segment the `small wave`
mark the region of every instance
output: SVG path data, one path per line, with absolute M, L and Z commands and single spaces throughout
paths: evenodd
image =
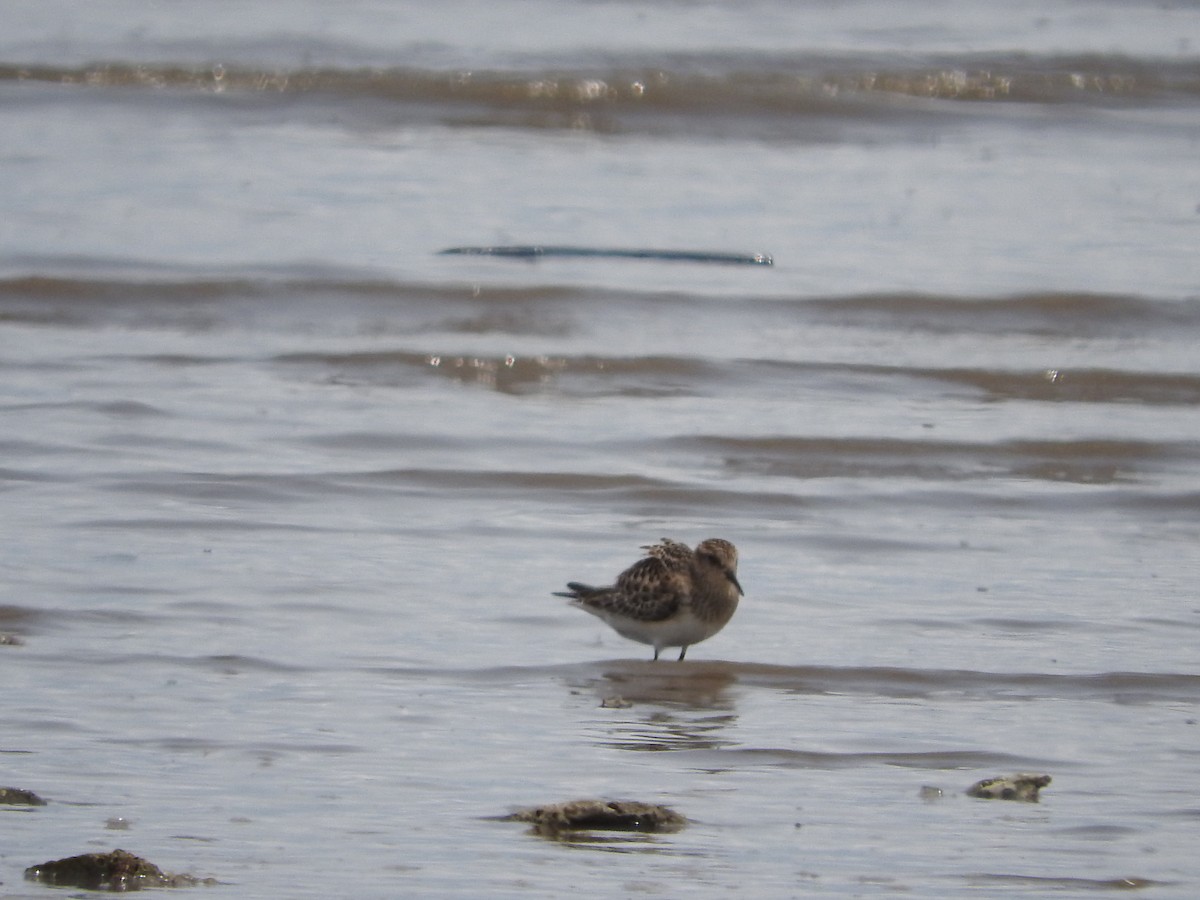
M 239 674 L 247 672 L 294 673 L 313 672 L 312 668 L 285 663 L 263 657 L 234 654 L 223 654 L 192 656 L 183 656 L 151 653 L 131 654 L 98 654 L 87 659 L 87 665 L 135 669 L 147 666 L 181 667 L 225 674 Z
M 222 510 L 275 509 L 285 504 L 310 502 L 336 496 L 378 496 L 382 490 L 408 494 L 453 492 L 476 496 L 528 498 L 535 491 L 543 502 L 576 506 L 589 503 L 654 508 L 736 509 L 747 503 L 770 509 L 797 505 L 800 501 L 785 493 L 759 493 L 703 487 L 639 475 L 535 470 L 482 471 L 478 469 L 445 467 L 311 473 L 302 476 L 267 473 L 250 473 L 211 475 L 170 473 L 155 477 L 117 479 L 106 485 L 110 491 L 160 496 L 210 503 Z M 74 524 L 79 527 L 140 530 L 149 529 L 179 531 L 319 531 L 323 528 L 220 515 L 211 517 L 89 519 Z
M 51 620 L 55 617 L 51 611 L 40 608 L 29 607 L 12 604 L 1 604 L 0 609 L 0 627 L 9 628 L 24 628 Z
M 960 880 L 969 888 L 992 887 L 1057 893 L 1062 892 L 1132 890 L 1169 886 L 1174 883 L 1133 876 L 1105 879 L 1059 876 L 1039 876 L 993 873 L 982 873 L 962 876 Z
M 787 380 L 853 379 L 864 387 L 872 384 L 894 390 L 898 380 L 934 382 L 969 390 L 991 401 L 1018 400 L 1057 402 L 1192 406 L 1200 404 L 1200 376 L 1190 374 L 1068 368 L 1021 371 L 830 363 L 796 363 L 773 360 L 743 360 L 721 361 L 691 357 L 643 356 L 467 355 L 402 351 L 366 351 L 347 353 L 306 353 L 281 355 L 274 360 L 284 366 L 319 366 L 331 381 L 394 386 L 413 383 L 418 376 L 433 374 L 465 384 L 476 384 L 509 393 L 519 393 L 553 386 L 556 391 L 574 395 L 635 396 L 652 397 L 702 394 L 732 383 L 740 388 Z
M 189 89 L 211 93 L 331 93 L 423 102 L 470 102 L 499 105 L 530 104 L 544 107 L 643 104 L 659 111 L 759 107 L 783 113 L 848 94 L 885 94 L 973 101 L 1078 102 L 1081 98 L 1200 92 L 1200 71 L 1194 61 L 1143 60 L 1119 55 L 1040 56 L 1033 54 L 966 54 L 903 62 L 891 56 L 825 57 L 821 55 L 720 54 L 659 56 L 653 63 L 592 64 L 583 59 L 575 68 L 556 65 L 526 70 L 496 69 L 485 71 L 374 67 L 263 68 L 218 62 L 200 65 L 107 62 L 84 66 L 0 65 L 0 81 L 39 82 L 96 87 Z
M 60 607 L 32 607 L 13 605 L 0 605 L 0 634 L 8 633 L 24 637 L 37 634 L 75 628 L 92 632 L 99 628 L 110 626 L 126 629 L 133 627 L 141 628 L 162 623 L 164 619 L 161 615 L 114 607 L 73 609 Z M 94 594 L 107 594 L 122 598 L 171 595 L 171 591 L 137 587 L 98 584 L 91 588 Z M 53 665 L 60 665 L 61 661 L 51 657 L 41 657 Z
M 128 737 L 98 738 L 99 743 L 123 746 L 156 748 L 174 754 L 192 753 L 205 756 L 222 752 L 231 752 L 258 758 L 271 758 L 300 755 L 335 756 L 364 752 L 367 748 L 357 745 L 344 743 L 301 741 L 287 742 L 239 741 L 235 739 L 220 739 L 211 737 L 168 736 L 148 738 Z
M 593 64 L 588 61 L 521 70 L 437 70 L 396 67 L 259 67 L 252 64 L 137 64 L 115 61 L 84 66 L 0 65 L 0 83 L 38 83 L 127 92 L 167 91 L 204 96 L 254 96 L 286 115 L 303 114 L 305 98 L 322 112 L 393 120 L 401 108 L 408 124 L 415 118 L 455 125 L 585 129 L 606 132 L 660 132 L 701 131 L 765 137 L 812 136 L 814 120 L 904 118 L 930 112 L 896 105 L 897 98 L 979 105 L 984 103 L 1065 104 L 1161 103 L 1200 95 L 1200 74 L 1194 61 L 1141 60 L 1113 55 L 1045 56 L 1006 54 L 946 56 L 913 61 L 867 55 L 854 58 L 712 54 Z
M 981 443 L 883 438 L 836 438 L 696 436 L 671 439 L 674 445 L 717 457 L 728 471 L 800 479 L 839 477 L 899 477 L 948 482 L 983 478 L 1012 477 L 1094 484 L 1135 481 L 1149 473 L 1180 462 L 1190 465 L 1200 449 L 1189 441 L 1174 445 L 1160 442 L 1100 440 L 1029 441 Z
M 614 660 L 577 664 L 540 666 L 511 666 L 470 669 L 388 668 L 393 677 L 422 680 L 431 677 L 489 684 L 527 684 L 530 680 L 557 679 L 572 685 L 593 687 L 607 696 L 616 690 L 628 698 L 638 691 L 640 700 L 687 703 L 699 693 L 706 696 L 735 687 L 750 687 L 800 694 L 863 695 L 906 699 L 935 697 L 1092 700 L 1129 705 L 1176 702 L 1193 703 L 1200 692 L 1200 675 L 1185 673 L 1141 673 L 1120 671 L 1074 674 L 879 667 L 795 666 L 723 661 L 694 661 L 676 667 L 642 660 Z
M 1200 687 L 1200 676 L 1184 673 L 1103 672 L 1092 674 L 998 673 L 969 670 L 936 670 L 884 667 L 845 668 L 835 667 L 775 667 L 750 664 L 738 676 L 739 682 L 795 690 L 804 693 L 866 693 L 895 697 L 926 697 L 938 694 L 958 694 L 966 697 L 1063 698 L 1098 700 L 1123 704 L 1174 701 L 1193 702 Z
M 980 389 L 991 400 L 1008 400 L 1012 399 L 1085 403 L 1132 403 L 1152 406 L 1163 405 L 1195 406 L 1200 403 L 1200 376 L 1185 374 L 1119 371 L 1110 369 L 1049 369 L 1030 372 L 1016 372 L 989 370 L 948 369 L 911 372 L 906 373 Z
M 1019 769 L 1038 769 L 1052 767 L 1059 761 L 988 751 L 954 750 L 918 752 L 890 751 L 853 752 L 829 752 L 798 750 L 783 748 L 723 748 L 710 751 L 700 751 L 707 759 L 706 767 L 718 770 L 729 767 L 764 766 L 809 769 L 831 769 L 868 766 L 886 766 L 910 769 L 939 770 L 985 769 L 992 767 Z
M 840 322 L 936 333 L 982 332 L 992 334 L 1012 332 L 1054 337 L 1089 337 L 1132 334 L 1144 335 L 1148 330 L 1183 328 L 1193 329 L 1200 325 L 1200 304 L 1193 302 L 1161 301 L 1139 296 L 1049 292 L 997 297 L 961 297 L 921 294 L 872 294 L 797 301 Z
M 323 533 L 331 530 L 323 527 L 299 525 L 272 521 L 262 521 L 245 518 L 231 519 L 214 517 L 209 518 L 199 517 L 120 517 L 78 520 L 66 523 L 67 527 L 86 529 L 158 533 L 166 533 L 269 532 Z
M 697 310 L 712 305 L 727 309 L 730 299 L 563 284 L 500 285 L 452 284 L 370 278 L 336 272 L 310 274 L 299 266 L 229 278 L 180 273 L 174 276 L 147 273 L 142 277 L 66 277 L 50 273 L 0 278 L 0 321 L 73 324 L 100 321 L 121 312 L 136 311 L 140 321 L 157 309 L 164 318 L 172 310 L 236 308 L 248 304 L 284 315 L 291 310 L 310 312 L 321 309 L 343 311 L 329 300 L 399 310 L 410 308 L 433 309 L 468 303 L 489 316 L 533 309 L 542 317 L 548 309 L 577 310 L 618 307 L 643 311 Z M 1149 332 L 1200 329 L 1200 302 L 1127 295 L 1036 292 L 1022 295 L 987 297 L 916 294 L 872 294 L 826 297 L 748 297 L 737 300 L 740 311 L 806 321 L 931 333 L 1029 334 L 1052 337 L 1142 336 Z M 466 317 L 461 330 L 474 333 L 508 327 L 502 318 L 498 328 L 477 317 Z M 29 263 L 44 270 L 60 264 L 54 260 L 40 260 Z M 514 331 L 524 331 L 532 320 L 524 319 Z M 449 331 L 456 319 L 447 318 Z
M 397 351 L 368 351 L 352 353 L 305 353 L 280 355 L 274 361 L 285 366 L 316 366 L 326 371 L 329 379 L 341 384 L 408 385 L 418 378 L 433 375 L 461 383 L 484 386 L 508 393 L 520 393 L 555 384 L 556 390 L 575 395 L 670 396 L 696 392 L 711 379 L 719 379 L 724 369 L 720 364 L 697 358 L 652 356 L 630 357 L 527 355 L 467 355 Z
M 282 354 L 270 359 L 277 365 L 340 384 L 409 385 L 431 376 L 516 394 L 550 389 L 567 395 L 649 397 L 701 395 L 766 386 L 792 391 L 799 382 L 850 382 L 855 391 L 914 389 L 927 392 L 921 381 L 969 392 L 986 400 L 1200 406 L 1200 375 L 1189 371 L 1154 371 L 1101 368 L 1006 369 L 759 359 L 715 359 L 689 356 L 510 353 L 491 355 L 459 352 L 456 336 L 498 335 L 543 338 L 573 338 L 596 316 L 691 315 L 708 310 L 728 314 L 729 299 L 563 285 L 484 287 L 283 271 L 228 278 L 66 278 L 42 275 L 0 279 L 0 320 L 74 328 L 100 325 L 202 332 L 253 325 L 309 333 L 336 318 L 343 330 L 351 312 L 374 324 L 385 315 L 389 332 L 405 342 L 395 349 L 340 350 Z M 1177 335 L 1200 330 L 1200 303 L 1123 295 L 1035 294 L 980 298 L 925 295 L 866 295 L 807 298 L 738 298 L 737 314 L 771 327 L 801 328 L 809 323 L 932 335 L 996 336 L 1013 333 L 1066 338 L 1143 338 L 1149 334 Z M 218 362 L 221 357 L 161 354 L 141 359 L 172 368 Z M 159 415 L 161 411 L 118 402 L 102 412 L 115 416 Z

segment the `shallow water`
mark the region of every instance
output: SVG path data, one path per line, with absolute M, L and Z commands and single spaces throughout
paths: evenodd
M 216 878 L 213 897 L 723 895 L 733 888 L 765 896 L 1086 896 L 1117 889 L 1194 896 L 1200 703 L 1198 275 L 1196 10 L 1146 4 L 931 5 L 899 14 L 893 5 L 555 4 L 514 1 L 425 11 L 370 3 L 237 5 L 42 4 L 13 13 L 0 40 L 1 191 L 8 201 L 0 225 L 0 635 L 7 718 L 0 736 L 0 785 L 37 790 L 49 806 L 5 809 L 0 884 L 9 896 L 46 896 L 20 873 L 47 859 L 122 846 L 169 870 Z M 658 537 L 734 540 L 747 597 L 730 625 L 679 663 L 660 661 L 550 595 L 568 580 L 603 581 Z M 692 820 L 681 833 L 547 841 L 496 817 L 522 806 L 594 796 L 664 802 Z M 445 248 L 499 243 L 771 253 L 772 268 L 624 259 L 510 259 L 437 255 Z M 1022 770 L 1053 776 L 1038 805 L 967 799 L 971 782 Z

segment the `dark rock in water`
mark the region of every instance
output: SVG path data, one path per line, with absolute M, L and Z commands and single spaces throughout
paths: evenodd
M 131 891 L 152 887 L 177 887 L 205 883 L 216 883 L 211 879 L 199 879 L 193 876 L 164 873 L 157 866 L 127 851 L 117 849 L 109 853 L 92 853 L 51 861 L 27 868 L 24 873 L 26 879 L 52 885 L 75 887 L 92 890 Z
M 9 787 L 0 787 L 0 804 L 32 806 L 46 806 L 46 801 L 32 791 Z
M 565 831 L 610 830 L 615 831 L 656 832 L 679 831 L 686 823 L 687 819 L 668 807 L 634 801 L 577 800 L 564 803 L 521 809 L 504 818 L 509 820 L 530 822 L 539 833 L 554 834 Z
M 978 782 L 967 789 L 966 793 L 973 797 L 989 799 L 999 799 L 1032 802 L 1038 802 L 1040 789 L 1050 784 L 1052 779 L 1049 775 L 1025 773 L 1019 773 L 1014 775 L 987 779 Z
M 151 863 L 123 850 L 118 849 L 108 853 L 91 853 L 47 862 L 25 869 L 26 879 L 54 885 L 78 887 L 95 890 L 136 890 L 146 886 L 165 884 L 166 877 L 163 872 Z

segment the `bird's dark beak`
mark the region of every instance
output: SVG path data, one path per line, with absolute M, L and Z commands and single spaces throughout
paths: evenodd
M 744 596 L 744 592 L 735 574 L 726 570 L 726 576 L 732 584 L 736 587 L 739 594 L 740 595 Z

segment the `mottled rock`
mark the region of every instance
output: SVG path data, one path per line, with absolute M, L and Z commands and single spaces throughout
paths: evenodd
M 1049 775 L 1041 774 L 1020 773 L 1013 775 L 981 780 L 967 789 L 966 793 L 973 797 L 989 799 L 999 799 L 1032 802 L 1038 802 L 1040 789 L 1050 784 L 1052 779 Z
M 32 791 L 9 787 L 0 787 L 0 804 L 10 805 L 41 806 L 46 805 L 46 801 Z
M 568 802 L 521 809 L 506 817 L 510 820 L 530 822 L 538 832 L 553 834 L 565 831 L 605 830 L 647 832 L 666 832 L 680 830 L 686 823 L 686 818 L 668 807 L 635 801 L 576 800 Z
M 51 861 L 26 868 L 25 879 L 53 885 L 75 887 L 92 890 L 131 891 L 151 887 L 177 887 L 205 883 L 213 883 L 211 879 L 199 879 L 193 876 L 165 873 L 152 863 L 124 850 L 117 849 L 108 853 L 92 853 Z
M 0 633 L 0 646 L 24 646 L 24 641 L 16 635 L 8 633 Z

